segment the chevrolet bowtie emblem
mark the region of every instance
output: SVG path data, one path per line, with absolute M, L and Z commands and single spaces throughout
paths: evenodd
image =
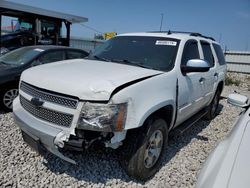
M 44 103 L 44 101 L 43 101 L 39 98 L 35 97 L 31 99 L 31 103 L 36 107 L 41 107 Z

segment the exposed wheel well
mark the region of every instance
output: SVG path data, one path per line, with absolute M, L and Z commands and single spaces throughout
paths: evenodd
M 164 119 L 166 122 L 169 129 L 171 125 L 171 124 L 174 119 L 173 118 L 173 106 L 169 105 L 166 106 L 161 108 L 149 115 L 144 122 L 143 126 L 139 127 L 140 128 L 129 129 L 127 133 L 127 136 L 125 137 L 129 137 L 129 135 L 134 134 L 135 134 L 141 133 L 141 129 L 142 131 L 145 127 L 144 126 L 146 121 L 150 119 L 152 117 L 156 117 Z
M 171 105 L 167 105 L 169 106 L 166 106 L 162 108 L 159 109 L 150 115 L 149 117 L 153 116 L 162 118 L 163 119 L 166 121 L 168 128 L 169 128 L 173 119 L 173 107 Z
M 223 89 L 224 85 L 222 80 L 221 83 L 220 81 L 217 87 L 217 90 L 221 91 L 219 92 L 221 93 Z

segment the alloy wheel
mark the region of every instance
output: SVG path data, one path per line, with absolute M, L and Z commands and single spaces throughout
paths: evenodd
M 154 166 L 154 165 L 157 161 L 161 153 L 163 144 L 163 135 L 161 131 L 160 130 L 156 130 L 151 136 L 150 138 L 144 154 L 144 164 L 146 168 L 150 168 Z
M 3 102 L 4 106 L 8 108 L 8 109 L 12 109 L 13 101 L 18 95 L 18 89 L 11 89 L 7 91 L 6 92 L 3 97 Z

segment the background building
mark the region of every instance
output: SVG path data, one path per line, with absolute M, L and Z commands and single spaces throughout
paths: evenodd
M 246 73 L 250 74 L 250 51 L 226 51 L 225 53 L 225 57 L 227 65 L 227 70 L 230 72 L 235 72 Z

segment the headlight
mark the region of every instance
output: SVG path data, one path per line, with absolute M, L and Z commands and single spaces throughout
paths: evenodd
M 89 102 L 85 103 L 81 111 L 80 117 L 78 123 L 78 128 L 82 129 L 93 130 L 106 131 L 108 132 L 113 131 L 121 131 L 124 127 L 125 122 L 127 113 L 127 105 L 126 103 L 110 105 L 111 104 L 102 104 L 88 103 Z

